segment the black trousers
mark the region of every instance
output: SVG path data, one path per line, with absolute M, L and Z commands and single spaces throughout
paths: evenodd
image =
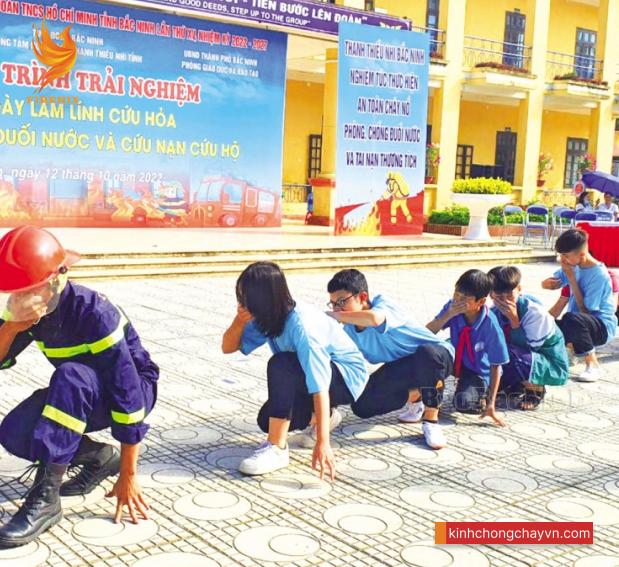
M 453 401 L 455 410 L 462 413 L 481 413 L 482 409 L 481 401 L 485 398 L 489 390 L 488 385 L 482 376 L 477 374 L 462 364 L 460 376 L 458 379 Z
M 591 315 L 578 312 L 568 312 L 557 323 L 564 335 L 566 344 L 572 343 L 575 355 L 585 355 L 593 352 L 595 347 L 606 344 L 608 337 L 608 332 L 603 322 L 598 318 Z
M 313 395 L 308 392 L 305 374 L 301 366 L 296 353 L 291 352 L 277 353 L 270 359 L 267 368 L 268 393 L 269 398 L 258 413 L 258 426 L 267 434 L 269 430 L 269 418 L 285 419 L 290 420 L 290 430 L 298 430 L 306 428 L 309 424 L 314 410 Z M 337 366 L 331 361 L 332 377 L 329 391 L 331 407 L 351 404 L 354 400 Z
M 453 374 L 453 358 L 447 349 L 437 344 L 427 344 L 419 347 L 416 352 L 401 359 L 384 364 L 377 371 L 372 374 L 364 391 L 357 401 L 350 405 L 355 415 L 361 418 L 367 418 L 392 412 L 403 407 L 408 400 L 410 390 L 419 389 L 423 403 L 428 408 L 438 408 L 442 401 L 444 383 L 449 376 Z

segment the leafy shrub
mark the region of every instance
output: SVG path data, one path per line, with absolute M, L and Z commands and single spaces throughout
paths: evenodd
M 501 179 L 487 178 L 477 178 L 473 179 L 461 179 L 455 180 L 452 186 L 452 192 L 455 193 L 478 194 L 491 194 L 506 195 L 512 193 L 512 185 L 508 182 Z
M 449 209 L 437 210 L 432 211 L 428 218 L 427 222 L 431 224 L 438 224 L 460 226 L 467 226 L 470 219 L 469 208 L 458 205 L 452 205 Z M 494 207 L 488 211 L 488 226 L 503 226 L 503 216 L 501 207 Z M 508 224 L 519 224 L 523 223 L 524 218 L 522 214 L 516 213 L 507 215 L 506 218 Z M 531 222 L 543 222 L 545 217 L 537 215 L 531 215 Z

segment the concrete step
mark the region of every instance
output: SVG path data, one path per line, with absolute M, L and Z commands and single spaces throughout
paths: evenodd
M 213 257 L 207 262 L 186 261 L 162 262 L 154 263 L 151 258 L 146 264 L 134 261 L 130 263 L 116 260 L 114 264 L 107 263 L 101 264 L 91 263 L 77 270 L 78 264 L 71 269 L 71 278 L 76 279 L 90 279 L 107 278 L 202 275 L 238 275 L 249 263 L 263 259 L 276 261 L 287 271 L 304 272 L 328 269 L 339 269 L 348 267 L 383 268 L 408 268 L 432 266 L 463 265 L 475 266 L 481 263 L 525 263 L 555 261 L 555 255 L 548 252 L 535 252 L 528 248 L 510 247 L 491 247 L 487 249 L 481 249 L 473 253 L 465 253 L 457 249 L 439 254 L 417 254 L 411 253 L 398 255 L 378 254 L 372 255 L 362 254 L 338 254 L 322 258 L 315 255 L 295 254 L 284 258 L 271 256 L 261 258 L 256 255 L 246 255 L 232 260 L 213 262 Z
M 437 250 L 456 247 L 452 238 L 444 241 L 430 240 L 398 245 L 391 244 L 387 245 L 366 246 L 354 245 L 354 238 L 349 238 L 350 245 L 345 245 L 333 247 L 293 248 L 284 249 L 246 250 L 240 249 L 232 251 L 228 250 L 207 251 L 199 252 L 192 251 L 156 252 L 107 253 L 103 254 L 84 254 L 83 258 L 89 260 L 93 259 L 124 260 L 131 258 L 154 258 L 159 259 L 177 257 L 187 258 L 196 257 L 237 256 L 242 255 L 255 254 L 272 256 L 276 254 L 286 256 L 302 254 L 317 254 L 354 252 L 358 253 L 375 252 L 389 252 L 432 249 Z M 463 240 L 457 243 L 457 248 L 471 250 L 482 248 L 500 248 L 514 246 L 502 241 L 477 242 Z

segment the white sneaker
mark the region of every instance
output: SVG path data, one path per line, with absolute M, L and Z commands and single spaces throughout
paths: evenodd
M 422 401 L 412 403 L 408 403 L 404 412 L 398 416 L 399 421 L 405 423 L 418 423 L 421 419 L 423 415 L 425 409 Z
M 317 430 L 316 425 L 309 425 L 302 433 L 299 441 L 299 445 L 304 448 L 313 449 L 317 441 Z M 332 408 L 330 420 L 330 432 L 334 430 L 342 421 L 342 416 L 336 408 Z
M 597 381 L 601 378 L 602 374 L 601 368 L 592 364 L 588 364 L 584 372 L 579 376 L 578 380 L 584 382 L 593 382 Z
M 422 431 L 424 435 L 426 443 L 429 447 L 436 450 L 444 448 L 448 443 L 440 425 L 440 424 L 423 421 L 422 424 Z
M 267 441 L 265 441 L 251 456 L 243 460 L 238 468 L 240 472 L 247 475 L 262 475 L 267 474 L 288 466 L 289 462 L 289 453 L 288 446 L 283 450 Z

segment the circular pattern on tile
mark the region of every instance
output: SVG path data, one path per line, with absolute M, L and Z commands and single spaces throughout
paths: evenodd
M 205 399 L 195 400 L 189 404 L 189 408 L 194 411 L 200 413 L 236 413 L 243 409 L 243 405 L 241 403 L 234 400 L 220 399 Z
M 619 497 L 619 480 L 615 481 L 609 481 L 604 484 L 604 489 L 609 493 L 614 496 Z
M 13 456 L 4 450 L 0 450 L 0 476 L 6 476 L 14 478 L 19 477 L 32 463 L 29 461 Z
M 152 520 L 140 520 L 138 524 L 133 524 L 130 520 L 126 520 L 116 525 L 111 517 L 93 517 L 82 520 L 73 526 L 72 533 L 77 540 L 87 545 L 107 547 L 117 547 L 135 544 L 149 540 L 157 534 L 158 530 L 158 524 Z
M 458 491 L 445 486 L 440 485 L 422 484 L 423 485 L 412 486 L 405 489 L 400 492 L 399 497 L 409 505 L 432 511 L 450 511 L 467 509 L 475 505 L 475 499 L 464 492 Z
M 65 509 L 89 506 L 96 503 L 105 498 L 106 490 L 101 486 L 97 486 L 92 492 L 86 495 L 81 495 L 69 497 L 61 497 L 62 507 Z
M 555 474 L 572 475 L 577 475 L 590 473 L 594 471 L 594 467 L 583 461 L 569 458 L 559 455 L 536 455 L 526 458 L 526 463 L 531 467 L 538 470 Z
M 288 445 L 290 450 L 296 452 L 308 454 L 313 454 L 313 448 L 309 448 L 303 447 L 299 444 L 302 434 L 298 433 L 288 437 Z M 330 443 L 333 450 L 339 449 L 342 445 L 332 438 Z
M 614 424 L 611 420 L 594 415 L 580 412 L 572 412 L 565 414 L 558 414 L 556 417 L 557 421 L 572 426 L 582 427 L 595 429 L 599 429 L 609 427 Z
M 404 548 L 401 553 L 402 560 L 408 565 L 415 567 L 490 567 L 490 563 L 486 556 L 480 551 L 472 547 L 464 545 L 450 545 L 446 547 L 440 547 L 435 545 L 433 540 L 428 540 L 415 543 Z
M 456 464 L 461 462 L 464 460 L 464 456 L 459 452 L 448 447 L 440 450 L 433 450 L 426 446 L 411 445 L 404 448 L 400 449 L 400 454 L 405 457 L 411 459 L 411 461 L 422 461 L 431 465 Z
M 271 526 L 264 526 L 245 530 L 234 538 L 234 546 L 241 553 L 255 560 L 261 561 L 284 562 L 293 562 L 316 554 L 320 549 L 320 542 L 314 537 L 294 528 Z
M 614 556 L 597 555 L 578 559 L 573 565 L 573 567 L 619 567 L 619 557 Z
M 377 441 L 398 438 L 401 436 L 400 432 L 396 429 L 384 426 L 364 423 L 360 424 L 356 424 L 343 427 L 342 431 L 344 435 L 353 437 L 357 439 L 364 440 Z
M 231 420 L 230 424 L 235 428 L 242 431 L 249 433 L 260 433 L 261 431 L 260 427 L 258 426 L 256 416 L 250 416 L 252 417 L 238 418 Z
M 198 520 L 205 520 L 214 521 L 234 519 L 244 515 L 251 510 L 251 505 L 247 500 L 231 493 L 223 492 L 205 492 L 203 493 L 186 495 L 177 500 L 173 506 L 174 510 L 179 514 L 187 518 Z
M 50 551 L 48 547 L 42 543 L 35 541 L 25 546 L 0 550 L 0 567 L 36 567 L 46 561 L 50 555 Z
M 477 424 L 481 424 L 486 423 L 491 426 L 490 420 L 484 421 L 480 419 L 480 414 L 471 414 L 457 413 L 453 415 L 457 421 L 457 422 L 461 423 L 465 422 Z M 499 418 L 504 419 L 506 416 L 506 412 L 497 409 L 496 414 Z
M 534 490 L 538 487 L 538 483 L 532 478 L 524 474 L 516 472 L 504 470 L 481 470 L 479 471 L 472 471 L 468 473 L 467 477 L 469 481 L 483 488 L 489 489 L 498 492 L 514 494 L 526 491 Z
M 596 442 L 587 442 L 577 446 L 578 450 L 586 455 L 598 457 L 598 458 L 613 462 L 619 462 L 619 445 L 610 443 Z
M 219 440 L 223 436 L 218 431 L 205 427 L 180 427 L 178 428 L 170 429 L 165 431 L 160 434 L 162 439 L 171 443 L 182 445 L 199 445 L 208 444 Z
M 617 396 L 619 393 L 619 386 L 605 382 L 582 383 L 582 382 L 577 385 L 584 390 L 607 394 L 613 396 Z
M 463 445 L 467 447 L 485 451 L 486 452 L 507 452 L 519 450 L 520 446 L 519 443 L 514 440 L 508 439 L 497 434 L 493 433 L 475 433 L 471 434 L 464 434 L 459 436 L 459 442 Z
M 171 565 L 189 565 L 192 567 L 219 567 L 218 563 L 202 555 L 191 553 L 174 552 L 166 553 L 162 553 L 141 559 L 131 565 L 134 567 L 168 567 Z
M 265 492 L 276 495 L 285 499 L 302 500 L 306 500 L 323 497 L 330 493 L 332 489 L 331 484 L 314 475 L 304 474 L 291 474 L 280 476 L 271 476 L 267 479 L 261 481 L 260 486 Z
M 163 382 L 162 384 L 158 384 L 158 395 L 160 399 L 175 399 L 180 397 L 187 398 L 199 399 L 203 397 L 203 392 L 198 388 L 189 384 L 183 384 L 168 382 Z M 168 360 L 168 365 L 172 362 Z
M 520 435 L 525 438 L 536 438 L 552 440 L 569 437 L 569 432 L 563 428 L 539 422 L 533 423 L 521 423 L 508 426 L 512 431 Z
M 206 461 L 211 465 L 229 471 L 238 469 L 242 461 L 253 454 L 254 450 L 250 449 L 234 448 L 225 448 L 210 452 L 206 456 Z
M 546 508 L 552 513 L 561 518 L 571 521 L 591 521 L 595 525 L 614 525 L 619 524 L 619 509 L 608 504 L 591 499 L 577 498 L 557 498 L 546 503 Z
M 553 388 L 547 387 L 547 393 L 544 399 L 545 403 L 559 403 L 573 407 L 588 407 L 592 404 L 592 399 L 590 395 L 580 390 L 564 387 L 557 387 Z
M 598 408 L 601 412 L 611 415 L 619 415 L 619 404 L 610 404 L 608 405 L 603 405 Z
M 162 488 L 172 486 L 177 486 L 194 480 L 195 476 L 194 472 L 187 468 L 180 465 L 169 463 L 146 463 L 138 466 L 138 476 L 140 484 L 143 488 Z
M 151 413 L 146 417 L 145 422 L 153 426 L 159 426 L 165 424 L 170 425 L 180 417 L 177 412 L 161 407 L 155 407 Z
M 397 530 L 404 524 L 400 516 L 387 508 L 373 505 L 357 504 L 345 504 L 329 508 L 324 514 L 324 520 L 333 527 L 342 529 L 347 532 L 362 535 L 375 535 L 387 533 Z
M 376 458 L 352 458 L 354 459 L 344 460 L 338 466 L 338 472 L 343 475 L 353 479 L 379 481 L 393 480 L 402 474 L 402 470 L 398 466 Z

